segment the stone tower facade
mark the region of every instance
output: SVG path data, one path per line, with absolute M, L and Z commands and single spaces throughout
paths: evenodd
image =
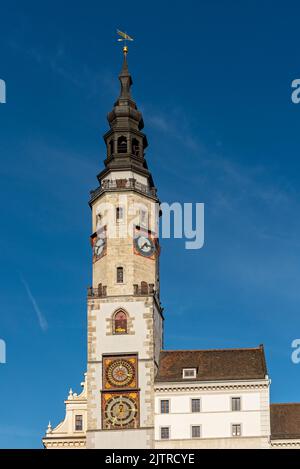
M 125 51 L 123 65 L 119 77 L 121 84 L 120 95 L 108 117 L 110 129 L 104 136 L 107 152 L 104 170 L 98 175 L 99 187 L 91 193 L 92 225 L 91 243 L 93 254 L 93 283 L 88 292 L 88 343 L 86 448 L 152 448 L 154 443 L 154 384 L 163 338 L 163 319 L 159 296 L 159 246 L 157 234 L 158 201 L 152 177 L 147 167 L 144 151 L 147 146 L 146 136 L 142 133 L 143 125 L 142 116 L 131 96 L 132 80 L 128 69 Z

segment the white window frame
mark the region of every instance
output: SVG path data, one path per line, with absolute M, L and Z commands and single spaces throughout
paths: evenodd
M 241 396 L 231 396 L 230 400 L 231 410 L 233 412 L 240 412 L 242 409 L 242 400 Z M 238 410 L 233 409 L 233 399 L 239 399 L 240 405 L 240 409 Z
M 197 397 L 192 397 L 190 400 L 190 409 L 191 413 L 196 414 L 196 413 L 200 413 L 201 411 L 201 398 Z M 193 411 L 193 400 L 198 400 L 199 402 L 199 411 Z
M 182 371 L 182 378 L 185 379 L 196 379 L 197 375 L 197 368 L 193 368 L 191 367 L 189 368 L 183 368 Z M 185 372 L 187 372 L 188 371 L 193 371 L 193 375 L 191 376 L 185 376 Z
M 165 440 L 170 440 L 171 438 L 171 427 L 167 425 L 164 425 L 159 427 L 159 434 L 160 440 L 164 441 Z M 168 428 L 168 438 L 162 438 L 162 429 L 166 429 L 164 428 Z
M 170 410 L 171 406 L 170 403 L 171 405 L 170 399 L 166 399 L 168 398 L 164 399 L 160 399 L 159 404 L 159 408 L 160 414 L 165 415 L 165 414 L 169 414 L 171 413 Z M 161 409 L 162 411 L 161 405 L 162 401 L 168 401 L 168 410 L 170 411 L 166 412 L 162 412 Z
M 231 436 L 235 438 L 240 438 L 242 435 L 242 424 L 240 423 L 232 423 L 231 426 Z M 240 426 L 240 435 L 234 435 L 233 432 L 233 426 L 238 426 L 236 425 Z
M 200 439 L 202 436 L 202 428 L 201 424 L 192 424 L 191 427 L 191 438 L 194 439 Z M 200 432 L 199 436 L 195 437 L 197 436 L 193 436 L 193 427 L 199 427 L 200 431 Z

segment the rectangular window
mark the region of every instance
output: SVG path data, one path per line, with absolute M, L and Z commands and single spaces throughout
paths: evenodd
M 200 399 L 192 399 L 191 402 L 191 411 L 194 413 L 200 412 Z
M 116 221 L 118 222 L 122 220 L 123 220 L 124 212 L 123 207 L 117 207 L 116 210 Z
M 241 424 L 233 424 L 232 427 L 232 435 L 233 437 L 237 437 L 241 436 Z
M 191 430 L 192 436 L 192 438 L 200 438 L 201 436 L 201 429 L 200 425 L 192 425 L 191 429 L 192 431 Z
M 196 370 L 197 372 L 196 368 L 186 368 L 184 369 L 183 370 L 183 378 L 190 379 L 195 379 L 196 377 Z
M 241 409 L 241 398 L 239 397 L 232 397 L 231 402 L 231 410 L 234 411 L 240 411 Z
M 123 271 L 123 267 L 117 267 L 117 283 L 123 283 L 124 279 Z
M 170 431 L 169 427 L 161 427 L 160 432 L 161 439 L 169 439 L 170 437 Z
M 75 431 L 82 431 L 83 429 L 83 416 L 81 415 L 75 415 Z
M 144 227 L 147 227 L 148 225 L 147 215 L 147 211 L 145 210 L 140 210 L 140 225 Z
M 161 413 L 169 413 L 169 400 L 161 400 L 160 403 L 160 407 Z

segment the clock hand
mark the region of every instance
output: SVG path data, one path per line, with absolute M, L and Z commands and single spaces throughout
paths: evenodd
M 150 242 L 148 241 L 146 241 L 141 247 L 142 250 L 145 246 L 149 247 L 150 246 Z

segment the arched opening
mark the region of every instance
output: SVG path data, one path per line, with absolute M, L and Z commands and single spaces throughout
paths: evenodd
M 140 146 L 139 141 L 135 138 L 133 138 L 132 141 L 132 154 L 138 157 L 139 155 L 140 157 Z
M 127 334 L 127 315 L 125 311 L 121 310 L 119 310 L 114 314 L 113 321 L 113 333 L 116 334 Z
M 127 140 L 125 136 L 120 136 L 118 139 L 117 143 L 118 153 L 127 153 Z
M 114 141 L 112 138 L 109 142 L 109 156 L 112 156 L 114 152 Z

